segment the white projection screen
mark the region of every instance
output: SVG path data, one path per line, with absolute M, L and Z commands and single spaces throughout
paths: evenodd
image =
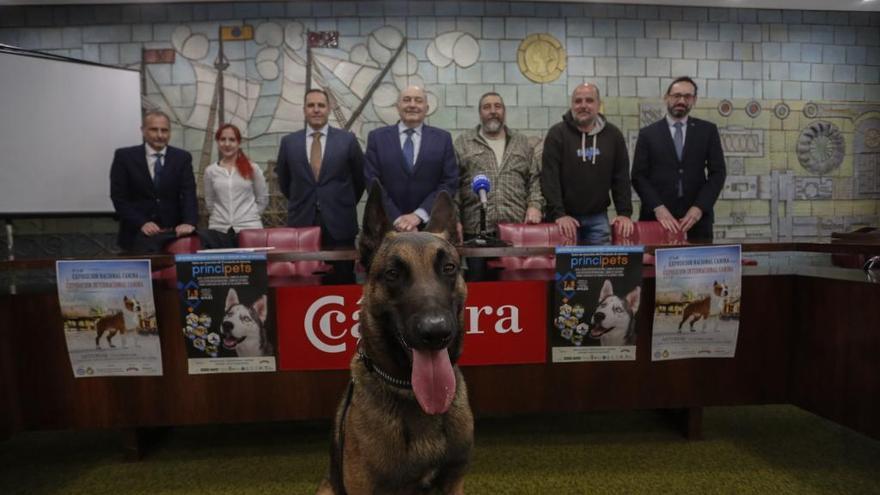
M 115 148 L 141 144 L 140 121 L 141 115 L 140 74 L 136 71 L 91 64 L 74 60 L 46 58 L 13 49 L 0 48 L 0 216 L 113 213 L 113 207 L 109 197 L 109 170 Z

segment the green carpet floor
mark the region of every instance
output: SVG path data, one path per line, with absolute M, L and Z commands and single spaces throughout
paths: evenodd
M 704 441 L 687 442 L 658 414 L 651 412 L 602 413 L 481 420 L 477 422 L 475 458 L 465 485 L 469 494 L 708 494 L 880 494 L 880 443 L 790 406 L 707 408 L 704 415 Z M 327 424 L 263 424 L 176 428 L 140 463 L 122 463 L 119 437 L 112 432 L 50 432 L 20 433 L 0 444 L 0 494 L 153 494 L 239 494 L 311 494 L 326 469 L 329 433 Z

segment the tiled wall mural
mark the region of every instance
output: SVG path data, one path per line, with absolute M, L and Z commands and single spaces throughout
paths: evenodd
M 330 92 L 335 102 L 330 124 L 349 128 L 364 141 L 369 130 L 398 120 L 394 106 L 399 90 L 410 84 L 424 84 L 429 92 L 430 124 L 458 133 L 477 124 L 476 101 L 491 89 L 503 95 L 508 107 L 508 125 L 538 139 L 566 111 L 571 88 L 587 80 L 601 87 L 606 117 L 626 132 L 632 149 L 639 128 L 663 116 L 662 94 L 673 76 L 692 75 L 701 87 L 695 115 L 719 124 L 728 163 L 729 180 L 716 209 L 718 239 L 807 240 L 826 237 L 831 233 L 880 222 L 880 14 L 535 2 L 326 1 L 322 2 L 257 2 L 64 7 L 0 7 L 0 42 L 144 71 L 144 104 L 164 109 L 174 119 L 174 144 L 190 151 L 202 170 L 215 154 L 211 132 L 221 120 L 239 124 L 247 138 L 246 151 L 265 168 L 275 158 L 280 137 L 303 126 L 302 101 L 307 79 Z M 43 231 L 50 221 L 25 221 L 19 230 Z

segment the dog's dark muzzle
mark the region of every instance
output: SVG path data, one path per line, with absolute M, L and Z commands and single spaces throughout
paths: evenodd
M 407 327 L 411 329 L 409 343 L 413 347 L 425 350 L 437 350 L 445 348 L 453 341 L 457 332 L 457 321 L 454 315 L 448 311 L 436 310 L 437 311 L 426 310 L 412 316 L 407 323 Z

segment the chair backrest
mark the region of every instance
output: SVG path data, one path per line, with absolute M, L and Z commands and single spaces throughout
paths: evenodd
M 309 227 L 283 227 L 256 229 L 246 229 L 239 232 L 238 237 L 238 243 L 240 247 L 273 247 L 279 250 L 308 252 L 321 250 L 321 232 L 318 226 Z M 293 262 L 280 261 L 268 263 L 268 276 L 274 277 L 312 276 L 315 272 L 330 271 L 330 266 L 318 260 L 308 260 Z
M 664 229 L 662 225 L 659 221 L 639 221 L 634 223 L 634 229 L 632 234 L 625 238 L 621 237 L 618 233 L 616 229 L 612 229 L 612 245 L 678 245 L 683 244 L 686 240 L 686 233 L 682 232 L 675 233 L 671 233 Z
M 201 242 L 198 235 L 188 235 L 190 236 L 180 237 L 168 243 L 163 246 L 163 251 L 168 254 L 185 254 L 196 253 L 201 247 Z
M 542 246 L 553 247 L 561 245 L 571 245 L 575 243 L 575 239 L 564 236 L 558 226 L 554 223 L 525 224 L 521 223 L 498 223 L 498 238 L 510 242 L 513 247 L 523 247 Z M 495 265 L 506 270 L 529 269 L 555 269 L 555 256 L 501 257 Z
M 201 247 L 201 242 L 198 235 L 191 235 L 183 237 L 177 238 L 165 244 L 162 249 L 165 254 L 187 254 L 196 253 Z M 158 280 L 164 281 L 167 286 L 172 287 L 176 287 L 177 280 L 176 265 L 158 269 L 152 272 L 152 278 Z

